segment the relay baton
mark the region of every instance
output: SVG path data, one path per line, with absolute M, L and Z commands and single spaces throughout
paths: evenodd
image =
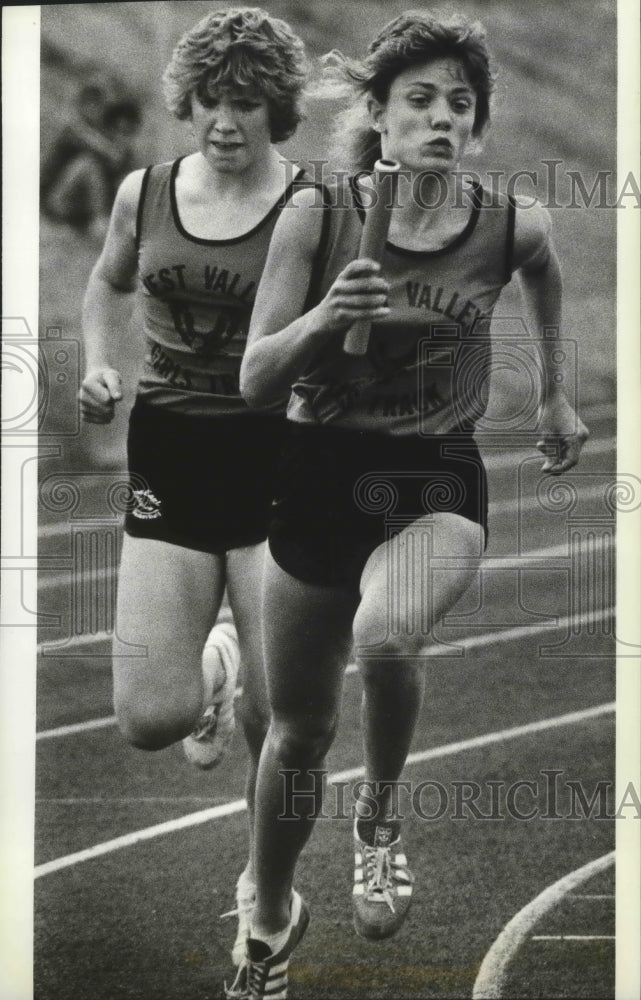
M 380 263 L 386 243 L 394 197 L 398 181 L 400 165 L 397 161 L 389 159 L 379 159 L 375 164 L 372 176 L 373 186 L 372 204 L 366 210 L 365 219 L 359 249 L 359 258 L 368 258 Z M 351 355 L 364 355 L 367 351 L 371 326 L 371 320 L 357 320 L 346 333 L 343 345 L 344 352 Z

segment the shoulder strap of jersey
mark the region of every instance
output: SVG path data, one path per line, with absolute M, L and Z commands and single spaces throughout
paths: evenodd
M 508 194 L 507 221 L 506 243 L 505 254 L 505 282 L 508 283 L 511 279 L 513 271 L 514 248 L 515 230 L 515 220 L 516 204 L 514 196 Z
M 322 204 L 322 217 L 320 238 L 313 259 L 308 288 L 303 309 L 305 313 L 317 302 L 329 241 L 331 209 L 331 197 L 330 193 L 325 185 L 312 182 L 310 186 L 321 192 Z
M 148 166 L 145 171 L 142 181 L 137 211 L 135 229 L 135 248 L 137 253 L 139 253 L 142 230 L 142 219 L 145 199 L 153 166 Z

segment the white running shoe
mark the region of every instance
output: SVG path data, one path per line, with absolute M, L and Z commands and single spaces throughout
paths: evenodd
M 245 962 L 246 945 L 250 930 L 251 919 L 256 903 L 256 883 L 243 871 L 238 879 L 236 887 L 236 908 L 220 915 L 221 919 L 236 916 L 238 920 L 237 932 L 232 949 L 232 960 L 235 967 L 240 967 Z
M 236 629 L 231 622 L 216 624 L 210 633 L 203 652 L 202 665 L 206 686 L 214 691 L 212 700 L 204 710 L 193 732 L 182 741 L 185 755 L 192 764 L 205 770 L 218 766 L 230 742 L 235 728 L 234 701 L 240 658 Z
M 250 937 L 247 941 L 246 960 L 246 984 L 248 1000 L 286 1000 L 287 996 L 289 958 L 305 933 L 310 919 L 309 908 L 297 892 L 293 890 L 291 906 L 291 918 L 286 941 L 277 953 L 273 953 L 264 941 Z
M 408 867 L 407 860 L 402 848 L 398 824 L 369 823 L 368 842 L 362 839 L 358 821 L 354 822 L 355 862 L 353 896 L 353 920 L 355 929 L 359 936 L 373 940 L 385 939 L 396 933 L 405 919 L 411 903 L 414 879 Z

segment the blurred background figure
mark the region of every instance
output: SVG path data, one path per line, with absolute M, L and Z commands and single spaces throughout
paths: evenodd
M 77 94 L 73 118 L 65 123 L 50 149 L 42 167 L 40 193 L 42 210 L 51 220 L 64 223 L 81 232 L 102 240 L 106 232 L 110 212 L 119 183 L 134 165 L 134 139 L 142 123 L 141 109 L 137 101 L 131 97 L 119 94 L 116 82 L 106 76 L 97 75 L 80 86 Z

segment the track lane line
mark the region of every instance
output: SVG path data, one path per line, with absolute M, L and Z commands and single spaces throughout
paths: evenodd
M 616 940 L 616 935 L 532 935 L 530 940 L 535 941 L 587 941 Z
M 493 563 L 500 564 L 501 568 L 507 568 L 513 563 L 522 569 L 526 560 L 535 558 L 562 557 L 568 558 L 568 543 L 561 543 L 546 549 L 532 550 L 521 554 L 513 553 L 498 557 L 479 557 L 475 560 L 480 565 L 486 566 Z M 35 565 L 30 570 L 41 574 L 38 581 L 38 594 L 62 587 L 68 589 L 72 582 L 73 570 L 71 566 L 54 576 L 50 577 L 41 575 L 60 570 L 59 566 L 48 567 Z M 490 502 L 489 511 L 490 520 L 495 516 L 500 516 L 517 508 L 516 500 L 511 500 Z M 90 577 L 94 582 L 117 577 L 117 567 L 78 574 L 78 579 L 83 580 Z M 601 496 L 603 492 L 603 486 L 596 486 L 580 491 L 581 499 L 591 499 Z M 525 506 L 530 510 L 532 503 Z M 528 498 L 533 503 L 535 498 Z M 604 536 L 608 541 L 611 536 Z
M 528 935 L 533 926 L 547 913 L 551 910 L 569 893 L 586 882 L 592 877 L 613 865 L 615 860 L 615 850 L 590 862 L 578 869 L 566 875 L 545 889 L 516 914 L 505 926 L 488 951 L 479 970 L 472 993 L 473 1000 L 500 1000 L 505 983 L 508 965 Z
M 241 812 L 246 810 L 246 801 L 242 799 L 220 805 L 124 835 L 83 850 L 53 860 L 37 866 L 34 870 L 35 879 L 139 843 Z M 579 723 L 614 713 L 615 703 L 604 704 L 527 724 L 412 753 L 407 760 L 408 765 L 440 758 L 495 743 L 512 739 L 553 728 Z M 363 766 L 328 774 L 328 783 L 333 783 L 354 780 L 365 775 Z
M 531 550 L 518 554 L 513 553 L 502 556 L 459 557 L 455 561 L 457 566 L 462 566 L 490 570 L 495 569 L 504 570 L 513 568 L 519 570 L 541 566 L 546 567 L 550 559 L 569 559 L 568 544 L 564 542 L 547 548 Z M 75 648 L 79 646 L 97 644 L 111 641 L 114 636 L 111 632 L 102 631 L 91 634 L 85 633 L 59 640 L 61 649 Z M 55 646 L 56 640 L 37 643 L 37 654 L 55 658 L 55 649 L 48 648 Z M 614 547 L 614 539 L 609 535 L 605 535 L 595 540 L 595 548 Z M 452 565 L 453 560 L 445 557 L 435 557 L 433 561 L 435 567 L 447 567 Z M 232 621 L 230 609 L 225 605 L 221 611 L 220 621 Z M 44 654 L 45 649 L 49 650 Z
M 597 612 L 580 616 L 569 616 L 559 619 L 523 626 L 452 640 L 452 647 L 458 647 L 465 651 L 530 637 L 541 633 L 564 629 L 581 624 L 595 624 L 605 620 L 615 613 L 614 607 Z M 36 741 L 76 734 L 94 729 L 115 725 L 117 721 L 115 715 L 40 731 L 36 736 Z M 443 645 L 431 645 L 424 650 L 424 656 L 435 656 L 456 655 L 457 650 L 452 654 L 445 653 Z M 356 674 L 359 668 L 353 663 L 346 667 L 345 676 Z M 239 697 L 243 689 L 239 687 L 235 693 L 235 698 Z

